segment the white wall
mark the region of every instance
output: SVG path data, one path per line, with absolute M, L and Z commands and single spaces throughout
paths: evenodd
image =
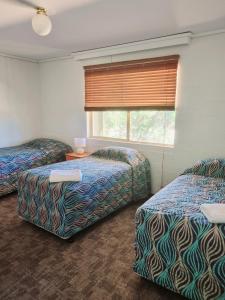
M 18 144 L 38 136 L 41 134 L 40 119 L 40 93 L 39 68 L 38 64 L 17 59 L 0 56 L 0 147 L 5 147 Z
M 130 144 L 122 143 L 122 145 L 134 147 L 140 150 L 149 158 L 152 168 L 153 193 L 157 191 L 161 185 L 163 151 L 165 151 L 163 181 L 164 185 L 173 179 L 187 167 L 191 166 L 195 160 L 211 157 L 225 157 L 225 42 L 225 33 L 216 35 L 196 38 L 192 40 L 190 45 L 150 51 L 144 51 L 139 53 L 125 54 L 112 57 L 113 61 L 143 58 L 172 54 L 181 54 L 179 67 L 176 115 L 176 129 L 175 144 L 173 148 L 164 148 L 150 145 Z M 83 70 L 80 62 L 70 59 L 58 61 L 48 62 L 40 64 L 40 71 L 42 98 L 42 129 L 45 136 L 58 138 L 72 144 L 73 136 L 86 136 L 86 115 L 83 109 L 84 105 L 84 85 Z M 109 145 L 116 143 L 94 140 L 89 140 L 89 150 L 93 150 L 102 146 Z M 102 61 L 111 61 L 111 57 L 106 57 Z
M 81 65 L 72 60 L 63 60 L 52 63 L 42 63 L 40 66 L 40 71 L 42 99 L 41 108 L 42 106 L 42 131 L 44 136 L 48 137 L 57 138 L 67 143 L 71 144 L 74 136 L 86 136 L 86 116 L 83 110 L 84 105 L 83 104 L 83 69 Z

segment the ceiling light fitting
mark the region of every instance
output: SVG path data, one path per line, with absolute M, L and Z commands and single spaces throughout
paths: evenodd
M 47 10 L 46 9 L 41 7 L 37 7 L 35 16 L 32 19 L 32 27 L 35 33 L 36 33 L 40 36 L 45 36 L 49 34 L 51 32 L 52 28 L 52 24 L 50 19 L 47 14 Z

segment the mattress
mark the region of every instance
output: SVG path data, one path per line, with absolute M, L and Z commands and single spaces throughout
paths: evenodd
M 99 151 L 86 158 L 59 163 L 34 169 L 21 173 L 18 178 L 18 213 L 23 219 L 49 231 L 60 237 L 65 239 L 70 237 L 76 233 L 108 215 L 132 201 L 142 199 L 146 199 L 150 193 L 150 169 L 148 160 L 142 156 L 135 150 L 119 148 L 113 149 L 110 148 Z M 49 183 L 49 177 L 51 170 L 59 170 L 80 169 L 82 173 L 82 182 L 69 182 Z
M 136 234 L 135 243 L 136 257 L 134 265 L 134 270 L 137 274 L 186 297 L 193 300 L 205 299 L 225 299 L 225 224 L 210 224 L 200 210 L 201 203 L 225 203 L 225 180 L 222 178 L 216 178 L 189 174 L 180 176 L 154 196 L 138 208 L 136 215 Z
M 17 189 L 17 174 L 22 171 L 40 166 L 47 164 L 58 162 L 65 160 L 65 154 L 72 151 L 71 147 L 61 142 L 55 140 L 49 139 L 36 139 L 32 141 L 21 145 L 12 147 L 0 148 L 0 196 L 1 196 L 14 191 Z

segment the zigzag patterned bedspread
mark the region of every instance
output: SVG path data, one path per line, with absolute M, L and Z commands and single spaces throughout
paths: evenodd
M 49 139 L 36 139 L 32 141 L 19 146 L 3 148 L 0 149 L 0 196 L 1 196 L 14 191 L 17 189 L 17 174 L 22 171 L 32 168 L 38 167 L 47 164 L 58 162 L 65 160 L 65 153 L 71 152 L 72 148 L 64 143 L 55 140 Z
M 150 195 L 150 170 L 148 160 L 142 156 L 135 150 L 123 148 L 115 149 L 110 148 L 99 151 L 86 158 L 55 164 L 34 169 L 21 173 L 18 180 L 18 213 L 22 218 L 59 236 L 65 239 L 70 237 L 79 231 L 87 227 L 134 200 L 145 199 Z M 58 169 L 75 169 L 73 168 L 82 170 L 83 177 L 81 182 L 49 183 L 49 175 L 51 170 Z
M 200 205 L 203 203 L 225 203 L 225 180 L 222 178 L 215 178 L 189 174 L 180 176 L 145 203 L 137 210 L 136 217 L 136 238 L 135 242 L 136 254 L 136 259 L 134 265 L 134 271 L 140 275 L 162 286 L 172 290 L 192 300 L 206 300 L 213 299 L 221 300 L 225 299 L 225 224 L 213 224 L 208 222 L 206 218 L 200 211 Z M 215 168 L 210 165 L 211 172 L 215 172 Z

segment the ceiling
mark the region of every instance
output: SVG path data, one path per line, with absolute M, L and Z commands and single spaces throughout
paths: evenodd
M 33 8 L 18 4 L 19 0 L 0 0 L 0 9 L 1 13 L 0 24 L 0 52 L 35 59 L 40 59 L 67 55 L 74 52 L 142 40 L 188 31 L 196 33 L 220 29 L 225 29 L 225 0 L 63 0 L 27 0 L 35 5 L 47 8 L 49 16 L 51 17 L 53 25 L 53 29 L 49 36 L 45 37 L 39 37 L 32 30 L 31 23 L 31 19 L 35 12 Z

